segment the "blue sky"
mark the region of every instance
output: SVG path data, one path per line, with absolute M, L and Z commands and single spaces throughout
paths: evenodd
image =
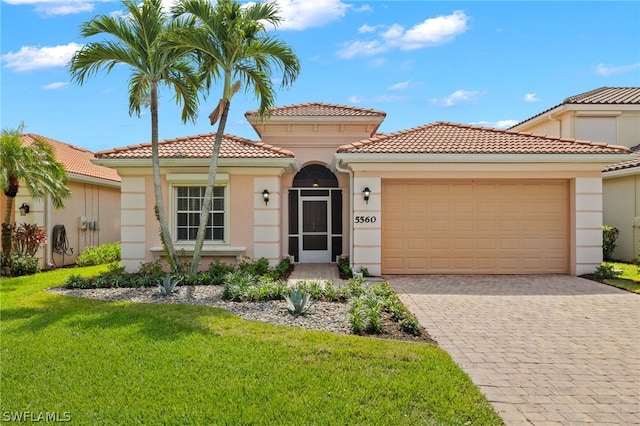
M 292 46 L 302 63 L 301 74 L 293 87 L 278 91 L 276 106 L 315 101 L 378 109 L 388 114 L 379 131 L 398 131 L 436 121 L 449 121 L 505 128 L 562 102 L 564 98 L 604 86 L 640 86 L 640 2 L 514 2 L 278 0 L 285 21 L 275 34 Z M 121 66 L 109 74 L 100 73 L 81 86 L 71 82 L 66 65 L 74 51 L 90 40 L 79 37 L 79 25 L 96 15 L 117 13 L 123 9 L 119 1 L 99 0 L 2 0 L 0 65 L 1 79 L 1 128 L 15 128 L 23 121 L 28 131 L 96 151 L 150 141 L 150 116 L 146 110 L 141 117 L 129 117 L 127 91 L 129 70 Z M 207 119 L 222 89 L 216 87 L 201 105 L 197 124 L 183 124 L 170 92 L 162 92 L 160 109 L 160 139 L 166 139 L 216 131 Z M 244 118 L 245 111 L 257 109 L 257 101 L 241 91 L 233 99 L 226 132 L 254 140 L 258 137 Z

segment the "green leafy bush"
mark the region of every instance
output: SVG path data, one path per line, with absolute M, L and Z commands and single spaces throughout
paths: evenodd
M 241 262 L 238 265 L 238 270 L 242 273 L 249 275 L 257 276 L 261 276 L 265 274 L 269 271 L 270 267 L 268 259 L 262 257 L 258 259 L 243 258 Z
M 344 279 L 348 279 L 353 277 L 353 272 L 350 266 L 350 261 L 348 256 L 340 256 L 338 259 L 337 265 L 339 272 L 340 278 Z
M 619 235 L 619 230 L 615 227 L 608 225 L 602 225 L 603 240 L 602 244 L 603 254 L 603 260 L 612 260 L 613 252 L 617 246 L 616 241 Z
M 597 278 L 602 279 L 611 279 L 616 278 L 616 274 L 614 269 L 614 265 L 604 263 L 602 264 L 596 268 L 595 274 Z
M 80 253 L 76 261 L 77 265 L 82 266 L 90 266 L 110 263 L 118 261 L 121 259 L 121 244 L 117 242 L 115 243 L 107 243 L 94 247 L 88 247 Z
M 224 284 L 225 279 L 226 275 L 235 271 L 235 266 L 230 264 L 224 263 L 217 258 L 212 262 L 210 264 L 208 270 L 211 280 L 211 284 L 218 285 Z
M 0 259 L 0 264 L 2 264 L 2 270 L 0 275 L 15 277 L 34 274 L 40 271 L 40 263 L 38 258 L 34 255 L 29 255 L 16 251 L 12 251 L 7 259 Z

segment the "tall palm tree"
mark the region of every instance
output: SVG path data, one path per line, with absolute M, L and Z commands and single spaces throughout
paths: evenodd
M 47 195 L 56 209 L 64 206 L 64 200 L 70 196 L 71 192 L 67 185 L 67 174 L 63 164 L 57 161 L 52 147 L 47 142 L 37 139 L 29 146 L 23 143 L 22 134 L 25 125 L 21 124 L 17 129 L 3 129 L 0 138 L 0 187 L 7 198 L 7 203 L 3 221 L 1 235 L 3 258 L 8 260 L 11 249 L 11 213 L 13 209 L 14 201 L 20 186 L 20 180 L 24 183 L 31 196 L 37 199 Z
M 217 168 L 220 147 L 226 124 L 231 99 L 242 85 L 245 91 L 251 91 L 259 101 L 258 117 L 265 117 L 275 101 L 275 91 L 272 81 L 274 67 L 282 71 L 282 88 L 292 85 L 300 72 L 300 63 L 292 48 L 282 41 L 269 36 L 266 25 L 276 27 L 281 21 L 276 3 L 256 3 L 241 5 L 235 0 L 218 0 L 214 6 L 207 0 L 182 0 L 173 8 L 174 16 L 190 18 L 192 25 L 188 28 L 181 28 L 172 34 L 170 44 L 179 49 L 192 49 L 200 66 L 204 90 L 208 92 L 213 84 L 222 79 L 222 97 L 215 109 L 209 117 L 212 126 L 220 119 L 213 148 L 191 266 L 192 273 L 197 271 L 204 239 L 206 226 L 210 216 L 209 208 L 212 198 L 214 180 Z
M 150 107 L 151 119 L 152 162 L 155 200 L 155 208 L 161 231 L 161 239 L 167 253 L 168 260 L 174 270 L 181 272 L 181 268 L 168 226 L 161 187 L 158 136 L 158 89 L 160 85 L 169 86 L 175 94 L 176 101 L 182 104 L 182 122 L 195 121 L 197 114 L 197 92 L 200 82 L 184 50 L 165 48 L 166 35 L 185 23 L 178 19 L 170 19 L 163 11 L 161 0 L 145 0 L 140 4 L 134 0 L 122 0 L 128 15 L 117 17 L 103 15 L 97 16 L 81 26 L 81 36 L 88 37 L 99 35 L 111 36 L 111 40 L 87 44 L 74 55 L 70 63 L 70 71 L 74 80 L 82 85 L 86 79 L 103 69 L 108 73 L 118 64 L 126 64 L 131 70 L 129 85 L 129 114 L 139 116 L 142 106 Z

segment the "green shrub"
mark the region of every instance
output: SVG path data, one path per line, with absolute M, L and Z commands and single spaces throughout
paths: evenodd
M 81 289 L 94 288 L 93 286 L 92 279 L 83 277 L 82 276 L 73 274 L 69 276 L 65 282 L 64 287 L 68 289 Z
M 359 334 L 363 333 L 378 334 L 382 333 L 382 303 L 380 297 L 376 295 L 372 289 L 367 289 L 364 293 L 354 298 L 351 303 L 349 309 L 349 322 L 354 333 Z
M 208 270 L 211 280 L 211 284 L 218 285 L 224 284 L 225 279 L 226 275 L 235 271 L 235 266 L 233 265 L 221 262 L 217 257 L 213 262 L 210 263 Z
M 602 264 L 596 268 L 595 274 L 597 278 L 602 279 L 611 279 L 616 278 L 616 274 L 614 269 L 614 265 L 604 263 Z
M 339 272 L 340 278 L 344 279 L 348 279 L 353 277 L 353 272 L 350 266 L 350 261 L 348 256 L 340 256 L 338 259 L 337 265 Z
M 3 265 L 2 270 L 0 275 L 15 277 L 34 274 L 40 271 L 40 263 L 38 258 L 34 255 L 29 255 L 16 251 L 12 251 L 7 259 L 1 258 L 0 263 Z
M 261 276 L 265 274 L 269 271 L 270 267 L 268 259 L 262 257 L 258 259 L 251 259 L 245 257 L 238 265 L 238 270 L 246 275 Z
M 110 263 L 118 261 L 121 259 L 121 245 L 118 241 L 117 243 L 107 243 L 94 247 L 87 247 L 80 253 L 76 260 L 77 265 L 82 266 L 90 266 Z
M 415 317 L 411 316 L 407 316 L 399 322 L 399 329 L 414 336 L 420 335 L 420 327 L 419 323 Z
M 615 227 L 608 225 L 602 225 L 603 240 L 602 244 L 603 254 L 603 260 L 612 260 L 613 252 L 617 246 L 616 241 L 619 235 L 619 230 Z
M 222 298 L 226 300 L 239 301 L 247 300 L 247 293 L 249 289 L 256 281 L 256 277 L 239 271 L 227 274 L 223 287 Z

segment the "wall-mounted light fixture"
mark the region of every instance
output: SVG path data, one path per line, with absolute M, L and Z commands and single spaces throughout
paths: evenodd
M 28 204 L 26 202 L 24 203 L 23 203 L 19 209 L 20 213 L 21 216 L 25 216 L 30 212 L 30 208 Z
M 267 189 L 264 189 L 263 193 L 262 191 L 262 196 L 266 206 L 267 204 L 268 206 L 269 198 L 270 195 L 269 192 Z
M 364 199 L 367 204 L 371 194 L 371 190 L 367 187 L 365 187 L 363 191 L 363 193 Z

